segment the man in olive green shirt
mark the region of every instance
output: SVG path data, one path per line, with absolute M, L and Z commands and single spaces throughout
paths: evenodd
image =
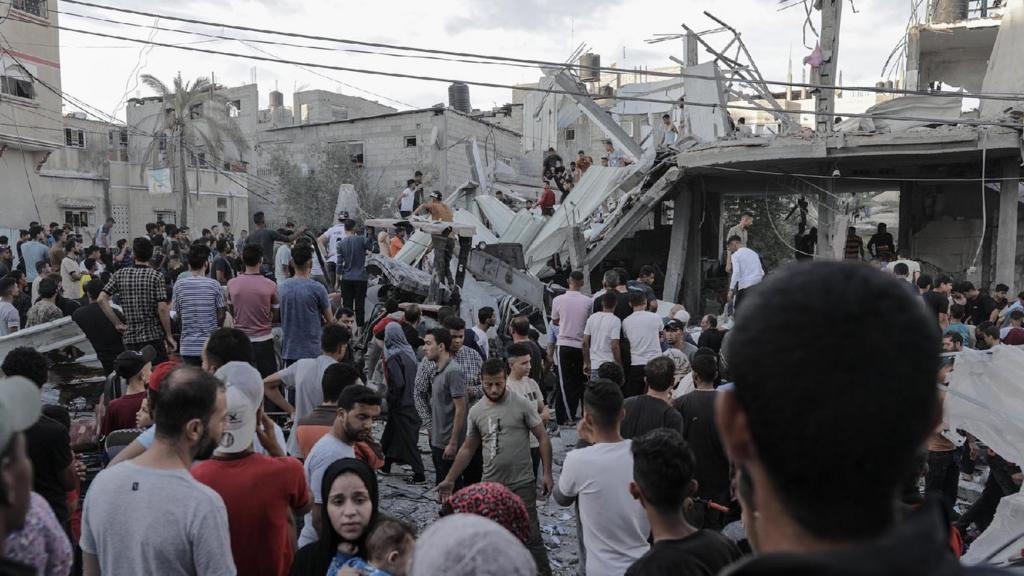
M 442 503 L 451 496 L 455 482 L 469 463 L 479 446 L 483 445 L 483 482 L 500 482 L 523 499 L 530 517 L 532 531 L 526 544 L 537 563 L 540 574 L 551 574 L 540 530 L 536 507 L 537 497 L 530 450 L 530 433 L 539 441 L 544 473 L 542 496 L 546 498 L 553 488 L 553 477 L 551 473 L 551 445 L 536 405 L 518 394 L 509 391 L 506 386 L 506 363 L 495 357 L 486 361 L 481 368 L 480 379 L 485 398 L 469 410 L 467 435 L 446 477 L 437 487 Z

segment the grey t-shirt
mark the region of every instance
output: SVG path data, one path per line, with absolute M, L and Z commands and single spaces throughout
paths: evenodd
M 295 390 L 295 408 L 294 421 L 298 422 L 304 417 L 309 414 L 324 401 L 321 381 L 326 369 L 337 362 L 329 356 L 322 354 L 316 358 L 299 360 L 278 373 L 279 377 L 286 386 Z M 288 453 L 301 459 L 301 451 L 298 444 L 297 434 L 292 433 L 288 442 Z
M 89 488 L 84 502 L 80 544 L 84 552 L 98 556 L 101 574 L 159 574 L 168 576 L 221 575 L 235 575 L 226 508 L 220 496 L 212 489 L 198 482 L 185 470 L 162 470 L 144 467 L 129 461 L 100 472 Z
M 483 455 L 483 481 L 498 482 L 512 489 L 530 485 L 534 480 L 530 448 L 531 429 L 542 422 L 535 401 L 531 401 L 511 390 L 507 390 L 505 397 L 501 402 L 495 403 L 486 398 L 479 402 L 469 411 L 467 436 L 481 439 Z
M 275 241 L 286 242 L 290 239 L 273 229 L 267 228 L 257 229 L 250 234 L 246 240 L 246 244 L 256 244 L 260 246 L 262 250 L 265 262 L 270 263 Z
M 431 394 L 430 399 L 432 419 L 431 436 L 431 445 L 436 448 L 445 449 L 453 431 L 455 408 L 453 398 L 466 398 L 466 380 L 462 370 L 453 359 L 450 359 L 443 369 L 433 377 L 431 385 Z M 465 439 L 465 426 L 463 426 L 463 433 L 458 441 L 459 446 Z
M 16 308 L 10 303 L 0 301 L 0 336 L 5 336 L 11 333 L 10 331 L 12 328 L 16 330 L 20 327 L 20 316 Z
M 343 442 L 330 432 L 322 437 L 312 448 L 304 464 L 306 476 L 315 504 L 322 504 L 322 484 L 323 476 L 328 467 L 336 461 L 343 458 L 355 458 L 355 453 L 353 447 Z M 307 513 L 305 517 L 305 523 L 299 538 L 298 546 L 300 547 L 319 540 L 313 525 L 311 513 Z

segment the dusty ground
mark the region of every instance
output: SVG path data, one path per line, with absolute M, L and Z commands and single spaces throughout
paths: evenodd
M 379 475 L 381 506 L 384 511 L 414 524 L 421 530 L 437 519 L 439 507 L 433 488 L 434 470 L 430 458 L 425 434 L 420 435 L 420 446 L 426 468 L 428 483 L 414 486 L 406 481 L 412 475 L 407 467 L 394 466 L 391 475 Z M 562 508 L 549 498 L 539 506 L 539 515 L 544 541 L 547 547 L 553 574 L 562 576 L 575 575 L 578 562 L 575 516 L 571 508 Z M 577 440 L 575 429 L 563 429 L 552 440 L 554 455 L 554 474 L 557 481 L 566 452 L 566 446 L 573 446 Z

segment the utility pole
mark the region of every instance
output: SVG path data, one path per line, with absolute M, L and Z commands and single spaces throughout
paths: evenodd
M 820 85 L 815 96 L 816 104 L 816 130 L 819 135 L 823 136 L 831 132 L 834 123 L 836 78 L 838 67 L 839 45 L 839 35 L 843 0 L 821 0 L 821 23 L 820 46 L 823 60 L 821 66 L 815 67 L 812 76 L 812 84 Z

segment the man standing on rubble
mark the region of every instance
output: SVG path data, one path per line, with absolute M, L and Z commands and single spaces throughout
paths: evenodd
M 542 164 L 542 172 L 544 178 L 549 179 L 554 177 L 556 168 L 563 166 L 563 161 L 554 148 L 550 147 L 547 151 Z
M 615 149 L 613 142 L 610 140 L 606 140 L 605 143 L 606 156 L 609 167 L 624 167 L 632 164 L 633 162 L 627 159 L 621 151 Z
M 557 340 L 559 378 L 561 387 L 556 397 L 556 419 L 561 426 L 571 424 L 575 419 L 577 407 L 582 396 L 585 382 L 584 361 L 582 347 L 586 323 L 591 312 L 592 303 L 590 298 L 580 292 L 584 282 L 583 272 L 575 270 L 569 274 L 568 291 L 556 297 L 552 303 L 552 322 L 559 328 Z
M 764 271 L 758 254 L 742 244 L 741 236 L 735 235 L 728 239 L 728 249 L 731 254 L 732 272 L 727 300 L 731 300 L 735 296 L 734 310 L 738 310 L 741 302 L 747 294 L 749 289 L 760 283 L 764 277 Z

